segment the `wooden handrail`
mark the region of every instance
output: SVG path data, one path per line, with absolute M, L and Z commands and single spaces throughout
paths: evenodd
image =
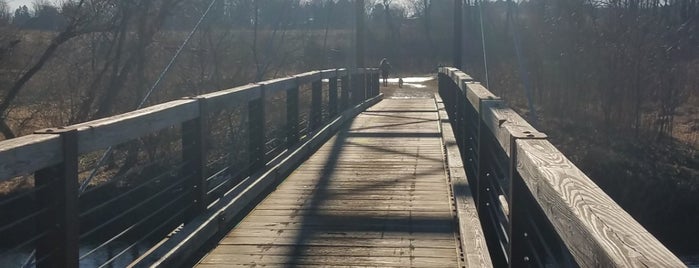
M 580 267 L 686 267 L 681 261 L 616 203 L 548 141 L 546 135 L 538 131 L 484 87 L 456 68 L 440 67 L 438 71 L 440 80 L 440 90 L 453 125 L 465 125 L 476 130 L 477 135 L 469 135 L 455 126 L 456 137 L 478 141 L 469 143 L 463 140 L 464 148 L 476 151 L 475 177 L 471 178 L 481 217 L 495 219 L 491 224 L 505 224 L 500 238 L 490 237 L 492 244 L 502 246 L 505 252 L 499 252 L 491 248 L 496 266 L 518 267 L 532 263 L 550 261 L 564 266 L 567 260 L 536 260 L 533 255 L 536 250 L 554 251 L 562 245 Z M 562 244 L 535 246 L 534 237 L 546 228 L 540 219 L 533 219 L 537 213 L 544 215 L 543 223 L 549 222 L 551 228 Z M 487 235 L 494 235 L 499 227 L 484 226 Z M 500 204 L 491 197 L 495 190 L 506 203 Z M 492 215 L 505 214 L 506 218 L 504 222 Z M 502 167 L 501 176 L 496 175 L 498 169 L 492 166 Z
M 176 173 L 180 182 L 171 182 L 170 188 L 181 183 L 182 188 L 173 202 L 181 198 L 184 202 L 179 207 L 184 220 L 190 220 L 209 212 L 207 206 L 211 202 L 207 189 L 206 169 L 208 148 L 207 141 L 210 129 L 207 119 L 224 109 L 239 106 L 247 106 L 249 167 L 242 176 L 248 176 L 266 169 L 269 165 L 265 149 L 267 137 L 266 133 L 265 97 L 286 90 L 288 127 L 295 130 L 295 137 L 290 133 L 282 149 L 289 150 L 302 141 L 298 135 L 299 107 L 299 86 L 311 83 L 312 96 L 308 135 L 322 129 L 323 123 L 334 122 L 323 113 L 323 106 L 336 106 L 327 113 L 334 118 L 339 114 L 345 119 L 348 113 L 341 113 L 347 108 L 359 109 L 349 104 L 349 97 L 362 103 L 369 99 L 378 99 L 378 69 L 335 69 L 307 72 L 293 76 L 275 79 L 155 105 L 134 111 L 88 122 L 62 127 L 39 130 L 34 134 L 0 142 L 0 183 L 20 176 L 33 174 L 36 181 L 35 195 L 38 199 L 38 209 L 47 213 L 36 213 L 37 233 L 43 233 L 36 242 L 37 267 L 74 267 L 78 262 L 79 226 L 82 219 L 78 215 L 78 160 L 81 155 L 121 144 L 154 134 L 171 127 L 179 127 L 182 155 L 177 168 L 167 173 Z M 328 104 L 324 104 L 322 79 L 329 79 Z M 9 219 L 11 227 L 27 219 Z M 338 95 L 337 78 L 342 80 L 342 90 Z M 349 83 L 350 75 L 355 81 Z M 182 222 L 174 218 L 177 225 Z M 99 218 L 108 222 L 112 219 Z M 277 155 L 285 150 L 278 150 Z M 369 83 L 372 78 L 377 81 Z
M 63 127 L 46 129 L 37 132 L 43 134 L 34 134 L 8 140 L 0 141 L 0 182 L 18 176 L 29 174 L 39 169 L 58 163 L 62 160 L 60 150 L 60 135 L 50 133 L 68 129 L 77 129 L 79 142 L 79 153 L 84 153 L 102 149 L 158 131 L 166 127 L 177 125 L 200 116 L 197 99 L 206 99 L 209 111 L 214 112 L 233 105 L 260 98 L 262 85 L 268 93 L 289 89 L 298 85 L 351 74 L 376 73 L 378 69 L 372 68 L 359 69 L 349 72 L 346 68 L 307 72 L 290 77 L 269 80 L 254 84 L 250 84 L 180 100 L 176 100 L 143 108 L 135 111 L 100 119 Z

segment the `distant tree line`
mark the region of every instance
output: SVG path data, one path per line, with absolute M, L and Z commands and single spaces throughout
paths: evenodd
M 532 0 L 516 4 L 511 1 L 472 3 L 466 7 L 468 69 L 483 78 L 484 70 L 479 20 L 482 13 L 484 23 L 485 43 L 492 88 L 515 100 L 525 100 L 525 82 L 529 81 L 528 89 L 537 108 L 556 119 L 568 121 L 572 124 L 582 124 L 605 131 L 634 137 L 659 139 L 672 136 L 674 117 L 678 108 L 692 98 L 696 98 L 699 86 L 699 0 L 623 0 L 605 1 L 583 0 Z
M 491 88 L 515 103 L 525 100 L 526 84 L 535 110 L 562 120 L 604 125 L 604 130 L 660 138 L 672 135 L 675 110 L 696 93 L 698 87 L 699 0 L 566 0 L 484 1 L 464 0 L 465 69 L 484 82 L 483 53 L 480 21 L 482 16 Z M 31 7 L 23 6 L 11 12 L 5 0 L 0 0 L 0 116 L 0 133 L 11 138 L 39 114 L 23 110 L 21 118 L 7 124 L 13 109 L 31 107 L 21 102 L 30 93 L 23 90 L 38 91 L 43 87 L 71 97 L 66 100 L 49 99 L 53 106 L 69 105 L 69 114 L 51 124 L 77 122 L 114 114 L 134 105 L 172 53 L 209 4 L 209 0 L 184 1 L 180 0 L 67 0 L 57 7 L 46 0 L 37 0 Z M 350 0 L 219 0 L 175 69 L 186 76 L 171 76 L 167 86 L 199 91 L 218 88 L 278 75 L 295 70 L 349 66 L 353 57 L 354 2 Z M 366 0 L 367 39 L 366 54 L 370 65 L 378 64 L 379 59 L 387 56 L 398 72 L 430 73 L 435 66 L 452 64 L 453 1 L 416 0 Z M 171 94 L 192 94 L 184 91 Z

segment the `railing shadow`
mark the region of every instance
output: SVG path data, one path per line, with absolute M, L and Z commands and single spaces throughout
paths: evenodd
M 294 245 L 287 254 L 286 267 L 299 267 L 303 265 L 309 251 L 309 243 L 315 235 L 329 232 L 345 234 L 350 236 L 355 232 L 399 233 L 454 234 L 454 222 L 452 216 L 435 216 L 429 215 L 413 216 L 412 212 L 391 214 L 391 210 L 387 210 L 381 215 L 368 215 L 358 211 L 332 215 L 323 212 L 323 206 L 327 201 L 350 194 L 355 195 L 360 195 L 371 189 L 378 189 L 423 176 L 445 168 L 441 166 L 413 172 L 404 176 L 400 175 L 390 179 L 364 183 L 345 189 L 340 193 L 335 193 L 332 188 L 332 178 L 341 160 L 341 156 L 348 145 L 352 147 L 365 147 L 371 150 L 390 155 L 407 156 L 432 163 L 443 160 L 413 153 L 370 145 L 361 144 L 351 141 L 352 138 L 374 138 L 383 139 L 406 138 L 437 138 L 441 136 L 431 133 L 418 133 L 402 131 L 390 132 L 369 133 L 356 131 L 372 129 L 372 126 L 356 128 L 352 128 L 353 119 L 340 129 L 332 144 L 318 181 L 309 201 L 304 207 L 299 231 L 294 240 Z M 415 121 L 414 124 L 423 123 L 436 120 Z

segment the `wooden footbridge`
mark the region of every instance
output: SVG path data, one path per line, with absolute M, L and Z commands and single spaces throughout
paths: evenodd
M 29 186 L 0 200 L 0 262 L 5 266 L 72 267 L 114 266 L 289 267 L 294 266 L 423 267 L 683 267 L 682 262 L 613 201 L 534 128 L 479 83 L 455 68 L 438 68 L 438 95 L 430 98 L 382 98 L 376 69 L 336 69 L 311 72 L 156 105 L 129 113 L 71 126 L 44 130 L 28 136 L 0 142 L 0 181 L 4 183 L 26 180 Z M 109 164 L 101 166 L 95 162 L 105 150 Z

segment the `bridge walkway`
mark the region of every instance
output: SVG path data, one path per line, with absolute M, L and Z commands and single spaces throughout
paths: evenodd
M 455 219 L 450 195 L 437 109 L 435 99 L 386 99 L 362 113 L 344 127 L 296 170 L 231 231 L 198 263 L 199 267 L 274 266 L 379 266 L 414 267 L 459 267 L 458 224 Z

